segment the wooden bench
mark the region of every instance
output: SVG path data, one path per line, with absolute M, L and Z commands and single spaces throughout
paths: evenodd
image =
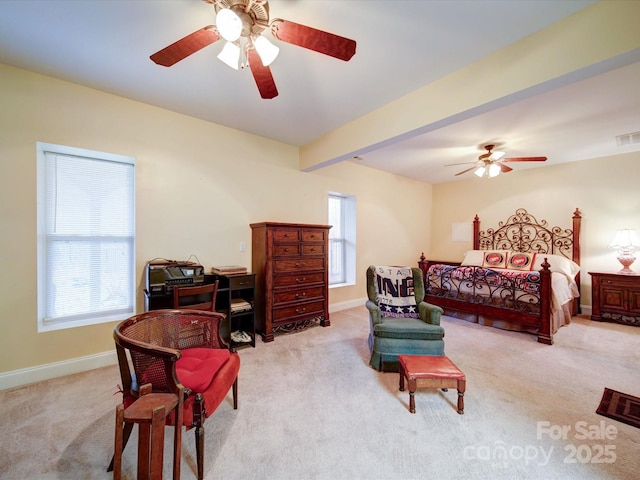
M 409 409 L 411 413 L 415 413 L 415 403 L 414 394 L 417 387 L 434 388 L 441 388 L 445 392 L 449 388 L 457 388 L 458 395 L 457 404 L 457 411 L 460 415 L 464 413 L 464 394 L 466 387 L 466 379 L 465 375 L 448 357 L 444 356 L 404 355 L 398 355 L 399 365 L 398 364 L 399 373 L 399 390 L 404 391 L 405 378 L 407 379 L 410 396 L 410 400 Z

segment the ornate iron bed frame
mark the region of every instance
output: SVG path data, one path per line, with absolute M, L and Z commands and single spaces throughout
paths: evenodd
M 455 279 L 452 275 L 446 279 L 445 288 L 437 287 L 428 277 L 429 268 L 436 263 L 460 267 L 460 262 L 438 261 L 426 260 L 423 253 L 418 264 L 424 275 L 426 292 L 425 301 L 438 305 L 445 309 L 445 313 L 463 312 L 474 315 L 476 319 L 480 315 L 522 326 L 524 330 L 535 330 L 539 342 L 549 345 L 553 344 L 551 275 L 546 256 L 540 271 L 540 282 L 539 295 L 517 295 L 518 285 L 516 280 L 501 276 L 490 270 L 480 267 L 466 267 L 464 274 Z M 480 221 L 477 214 L 473 222 L 473 250 L 504 250 L 535 253 L 539 255 L 551 254 L 565 256 L 580 265 L 580 241 L 581 215 L 577 207 L 573 215 L 572 229 L 549 227 L 546 220 L 539 221 L 524 209 L 519 207 L 505 222 L 499 222 L 497 228 L 480 231 Z M 575 298 L 571 306 L 571 315 L 579 312 L 579 298 Z M 496 298 L 509 299 L 507 306 L 497 306 L 493 303 Z M 489 297 L 474 294 L 480 290 L 491 292 Z M 580 272 L 576 276 L 576 284 L 580 287 Z M 462 284 L 470 293 L 461 293 Z

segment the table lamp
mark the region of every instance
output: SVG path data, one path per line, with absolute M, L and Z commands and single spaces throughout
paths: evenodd
M 635 229 L 620 229 L 617 230 L 613 239 L 608 246 L 610 248 L 614 248 L 618 250 L 618 261 L 622 264 L 623 268 L 617 273 L 622 274 L 636 274 L 630 268 L 630 266 L 635 260 L 634 252 L 640 245 Z

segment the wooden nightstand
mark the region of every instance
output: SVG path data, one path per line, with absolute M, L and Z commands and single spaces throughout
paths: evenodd
M 598 321 L 611 321 L 640 327 L 640 275 L 635 275 L 608 273 L 589 272 L 592 279 L 592 312 L 591 319 Z

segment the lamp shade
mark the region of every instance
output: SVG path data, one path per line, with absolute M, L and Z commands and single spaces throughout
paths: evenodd
M 223 38 L 229 42 L 237 41 L 241 35 L 243 26 L 242 21 L 238 15 L 229 8 L 223 8 L 218 11 L 216 15 L 216 26 L 218 31 Z
M 222 50 L 218 55 L 217 58 L 232 68 L 238 71 L 238 67 L 240 58 L 240 47 L 234 43 L 230 42 L 226 42 L 226 43 Z
M 629 250 L 633 251 L 638 247 L 640 247 L 640 243 L 636 234 L 636 230 L 632 229 L 621 229 L 617 230 L 613 239 L 608 246 L 610 248 L 616 248 L 622 250 Z
M 476 176 L 481 177 L 488 177 L 492 178 L 500 174 L 501 170 L 500 166 L 494 163 L 492 163 L 487 166 L 480 166 L 473 172 Z
M 488 173 L 489 177 L 494 177 L 498 175 L 501 171 L 500 166 L 494 163 L 492 163 L 488 168 Z
M 253 42 L 256 50 L 259 55 L 264 66 L 269 66 L 275 59 L 279 53 L 279 47 L 270 42 L 265 36 L 259 35 Z

